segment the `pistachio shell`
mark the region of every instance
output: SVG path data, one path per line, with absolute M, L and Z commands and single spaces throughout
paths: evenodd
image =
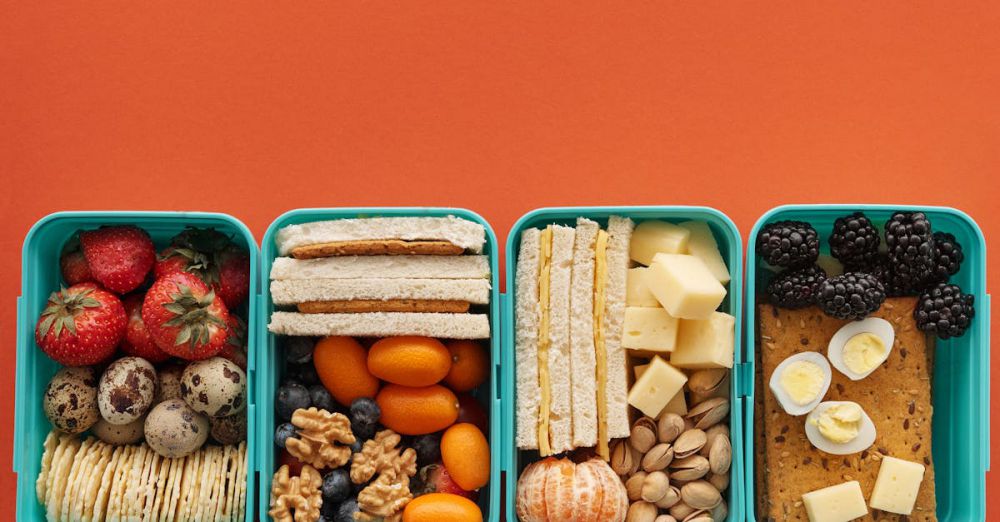
M 663 509 L 668 509 L 680 501 L 680 489 L 674 486 L 670 486 L 662 498 L 655 502 L 657 507 Z
M 631 474 L 635 460 L 634 451 L 626 440 L 620 439 L 612 442 L 611 453 L 611 468 L 620 476 L 625 476 Z
M 728 512 L 728 507 L 724 499 L 716 507 L 711 510 L 711 515 L 713 520 L 721 521 L 726 519 Z
M 708 394 L 717 391 L 723 384 L 729 372 L 729 369 L 706 369 L 694 372 L 689 376 L 687 384 L 690 391 L 694 393 L 703 394 Z
M 730 477 L 729 473 L 719 474 L 710 473 L 704 478 L 714 486 L 721 492 L 725 491 L 729 487 L 730 481 Z
M 661 471 L 656 471 L 647 474 L 643 481 L 641 489 L 641 499 L 654 504 L 666 495 L 670 488 L 668 475 Z
M 663 443 L 653 446 L 649 451 L 642 459 L 642 469 L 648 472 L 651 472 L 665 469 L 674 459 L 674 450 L 670 444 Z
M 695 454 L 704 447 L 707 441 L 707 437 L 705 432 L 699 429 L 693 429 L 684 432 L 675 440 L 673 445 L 674 451 L 674 455 L 679 458 L 683 458 Z
M 633 425 L 630 434 L 629 441 L 633 448 L 640 453 L 645 453 L 649 451 L 657 441 L 657 425 L 655 421 L 648 417 L 642 417 Z
M 659 442 L 664 443 L 671 443 L 685 430 L 685 423 L 682 417 L 674 413 L 664 413 L 659 419 L 657 427 L 657 433 Z
M 628 478 L 625 483 L 628 498 L 630 502 L 638 501 L 641 497 L 641 493 L 644 480 L 648 473 L 640 471 Z
M 732 451 L 731 444 L 727 436 L 718 436 L 713 440 L 713 444 L 710 450 L 709 455 L 710 468 L 713 474 L 727 474 L 730 468 L 732 457 Z
M 631 504 L 628 509 L 625 521 L 628 522 L 654 522 L 658 513 L 656 506 L 648 502 L 643 501 L 639 501 Z
M 694 426 L 699 429 L 707 429 L 724 419 L 728 415 L 730 408 L 729 399 L 716 397 L 705 401 L 695 406 L 688 412 L 687 419 L 694 423 Z
M 696 509 L 712 509 L 722 500 L 720 492 L 714 486 L 708 482 L 703 480 L 697 480 L 686 484 L 681 489 L 681 499 L 688 505 Z
M 665 514 L 661 514 L 653 521 L 656 522 L 677 522 L 677 520 L 673 517 L 669 515 Z
M 706 444 L 699 453 L 707 458 L 715 437 L 720 435 L 724 435 L 728 438 L 730 433 L 728 425 L 724 423 L 719 423 L 705 430 L 707 438 Z
M 698 511 L 681 501 L 676 504 L 669 509 L 669 514 L 678 520 L 682 520 L 686 518 L 693 513 Z
M 710 471 L 710 466 L 707 459 L 699 455 L 693 455 L 688 457 L 680 459 L 675 459 L 669 466 L 671 478 L 680 482 L 686 482 L 699 479 L 705 476 Z

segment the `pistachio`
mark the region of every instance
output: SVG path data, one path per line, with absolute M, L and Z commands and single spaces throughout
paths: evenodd
M 647 475 L 646 472 L 640 471 L 628 478 L 628 479 L 625 483 L 628 499 L 633 502 L 639 500 L 641 497 L 643 482 Z
M 684 503 L 696 509 L 712 509 L 722 500 L 720 492 L 714 486 L 708 482 L 703 480 L 697 480 L 686 484 L 681 489 L 681 497 Z
M 711 510 L 712 519 L 720 521 L 725 520 L 728 514 L 728 508 L 725 500 L 722 500 L 716 507 Z
M 659 419 L 657 429 L 658 440 L 662 443 L 671 443 L 684 431 L 685 427 L 684 419 L 680 416 L 674 413 L 664 413 Z
M 666 495 L 670 488 L 668 475 L 662 471 L 654 471 L 646 475 L 641 486 L 641 499 L 654 504 Z
M 625 476 L 631 473 L 635 459 L 634 451 L 625 439 L 619 439 L 612 442 L 611 453 L 611 468 L 620 476 Z
M 662 498 L 655 502 L 657 507 L 663 509 L 667 509 L 671 507 L 675 504 L 680 501 L 680 490 L 674 486 L 670 486 Z
M 682 522 L 714 522 L 714 519 L 707 513 L 701 510 L 691 514 Z
M 677 522 L 677 520 L 673 517 L 669 515 L 663 514 L 657 517 L 654 521 L 655 522 Z
M 666 468 L 673 460 L 674 456 L 674 450 L 670 444 L 662 443 L 654 446 L 648 451 L 642 459 L 641 465 L 643 470 L 650 472 L 662 470 Z
M 707 459 L 699 455 L 694 455 L 674 460 L 669 466 L 671 477 L 680 482 L 686 482 L 699 479 L 705 476 L 710 471 L 710 465 Z
M 695 454 L 704 447 L 707 441 L 707 437 L 704 431 L 697 429 L 692 429 L 682 433 L 674 442 L 673 446 L 675 457 L 682 458 Z
M 632 426 L 629 441 L 633 448 L 640 453 L 647 453 L 657 441 L 657 426 L 656 421 L 648 417 L 642 417 Z
M 694 426 L 699 429 L 707 429 L 721 421 L 728 415 L 730 408 L 729 399 L 716 397 L 705 401 L 695 406 L 688 412 L 687 419 L 694 423 Z
M 692 393 L 706 395 L 718 391 L 724 384 L 729 373 L 729 369 L 707 369 L 694 372 L 689 377 L 687 383 L 689 389 Z
M 719 435 L 715 438 L 709 453 L 710 470 L 715 474 L 727 474 L 730 468 L 732 456 L 732 451 L 731 444 L 728 437 Z
M 729 486 L 730 482 L 730 477 L 729 473 L 719 474 L 710 473 L 704 478 L 714 486 L 721 492 L 726 490 Z
M 669 508 L 669 514 L 673 517 L 678 520 L 683 520 L 693 513 L 694 513 L 698 510 L 689 506 L 682 501 Z
M 695 428 L 695 423 L 688 417 L 684 417 L 683 419 L 684 423 L 684 427 L 683 431 L 687 431 Z
M 728 425 L 724 423 L 719 423 L 705 430 L 707 439 L 706 444 L 699 453 L 707 458 L 715 437 L 720 435 L 724 435 L 728 438 L 730 433 Z
M 626 522 L 654 522 L 658 513 L 656 506 L 650 503 L 643 501 L 639 501 L 631 504 L 628 509 L 626 517 Z

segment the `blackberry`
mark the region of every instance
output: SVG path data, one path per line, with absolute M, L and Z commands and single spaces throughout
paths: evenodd
M 895 212 L 885 224 L 885 237 L 888 250 L 888 257 L 891 274 L 890 290 L 893 295 L 917 295 L 931 279 L 935 264 L 935 247 L 931 224 L 923 212 Z
M 816 264 L 805 268 L 785 270 L 771 280 L 766 289 L 769 301 L 779 307 L 793 309 L 805 307 L 815 303 L 816 291 L 819 286 L 827 277 L 826 272 Z
M 914 316 L 918 328 L 927 333 L 936 335 L 942 339 L 962 336 L 970 325 L 975 313 L 973 295 L 963 294 L 958 286 L 944 283 L 940 283 L 931 287 L 921 294 L 914 311 Z
M 847 272 L 842 275 L 827 279 L 819 285 L 817 293 L 817 304 L 826 314 L 839 319 L 851 319 L 860 320 L 879 309 L 886 297 L 885 289 L 881 282 L 873 275 L 861 272 Z
M 933 236 L 935 248 L 934 265 L 931 278 L 937 282 L 947 282 L 950 276 L 955 274 L 959 271 L 961 264 L 964 260 L 964 254 L 961 246 L 952 234 L 941 232 L 935 232 Z
M 837 218 L 834 223 L 832 231 L 828 239 L 832 256 L 840 261 L 848 272 L 859 268 L 869 266 L 877 260 L 880 241 L 879 232 L 870 220 L 861 212 L 856 212 L 850 215 Z
M 810 265 L 815 262 L 819 254 L 819 240 L 817 232 L 810 224 L 800 221 L 779 221 L 765 226 L 758 235 L 756 245 L 758 252 L 767 263 L 773 266 L 789 268 L 796 268 Z

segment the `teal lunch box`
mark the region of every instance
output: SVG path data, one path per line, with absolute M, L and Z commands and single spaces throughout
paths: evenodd
M 518 475 L 526 465 L 537 458 L 537 452 L 518 450 L 515 446 L 515 375 L 516 371 L 514 349 L 516 266 L 522 232 L 527 228 L 542 227 L 552 223 L 574 225 L 577 217 L 589 218 L 606 226 L 608 217 L 614 215 L 628 217 L 638 222 L 646 220 L 664 220 L 674 222 L 694 220 L 707 222 L 713 232 L 730 272 L 729 292 L 720 309 L 734 316 L 736 320 L 735 328 L 734 365 L 732 372 L 730 427 L 733 451 L 732 478 L 731 485 L 725 494 L 729 510 L 728 521 L 744 521 L 747 505 L 744 480 L 738 479 L 744 475 L 744 457 L 742 453 L 745 444 L 744 411 L 752 407 L 752 367 L 746 363 L 741 347 L 742 277 L 742 243 L 738 229 L 726 215 L 712 208 L 679 206 L 650 206 L 646 207 L 618 206 L 614 207 L 570 207 L 537 209 L 521 217 L 508 235 L 506 253 L 506 294 L 502 295 L 503 313 L 501 383 L 504 422 L 502 429 L 504 472 L 506 476 L 505 505 L 508 520 L 516 520 L 515 504 Z
M 45 521 L 45 508 L 36 498 L 35 482 L 39 473 L 44 439 L 51 428 L 42 408 L 42 396 L 48 380 L 60 367 L 36 347 L 34 332 L 37 319 L 52 292 L 58 290 L 61 284 L 60 253 L 65 243 L 80 229 L 94 229 L 104 225 L 137 225 L 149 233 L 158 249 L 165 246 L 170 238 L 188 226 L 213 227 L 230 236 L 250 253 L 251 274 L 257 274 L 258 247 L 252 235 L 243 223 L 225 214 L 194 212 L 60 212 L 49 215 L 34 224 L 26 236 L 22 254 L 22 290 L 18 300 L 16 386 L 13 467 L 17 477 L 16 520 Z M 248 399 L 247 410 L 248 436 L 247 521 L 255 520 L 252 501 L 256 484 L 253 473 L 256 469 L 255 422 L 255 318 L 248 312 Z M 257 310 L 258 278 L 251 277 L 247 312 Z
M 962 337 L 936 341 L 932 396 L 933 405 L 932 450 L 936 484 L 937 517 L 941 520 L 985 520 L 985 473 L 989 468 L 989 348 L 990 297 L 986 292 L 986 249 L 983 234 L 971 217 L 956 209 L 940 207 L 869 205 L 787 205 L 772 209 L 759 219 L 748 238 L 746 329 L 747 363 L 752 380 L 757 331 L 756 311 L 757 277 L 763 266 L 756 254 L 755 244 L 758 233 L 765 224 L 781 220 L 799 220 L 811 223 L 820 234 L 823 253 L 830 253 L 827 241 L 835 219 L 855 211 L 862 211 L 884 232 L 882 226 L 894 211 L 922 211 L 931 221 L 935 230 L 951 233 L 963 247 L 965 258 L 959 273 L 950 280 L 975 297 L 976 314 L 971 327 Z M 745 425 L 749 427 L 744 454 L 746 474 L 747 497 L 753 499 L 755 485 L 753 419 L 753 389 L 751 381 L 747 403 Z M 755 520 L 755 508 L 750 504 L 747 511 L 749 520 Z
M 266 516 L 269 506 L 272 476 L 276 468 L 276 447 L 272 441 L 275 428 L 274 399 L 285 364 L 278 338 L 267 330 L 267 325 L 274 306 L 270 296 L 269 276 L 274 259 L 278 256 L 274 237 L 280 229 L 289 225 L 317 221 L 351 218 L 401 216 L 443 217 L 451 215 L 481 224 L 487 229 L 484 253 L 490 260 L 492 294 L 489 309 L 491 328 L 490 344 L 492 360 L 492 369 L 489 384 L 480 387 L 474 394 L 487 412 L 490 422 L 491 474 L 490 483 L 480 491 L 479 503 L 485 520 L 492 522 L 500 520 L 500 493 L 502 457 L 504 445 L 500 419 L 497 414 L 502 411 L 499 392 L 500 333 L 500 302 L 498 266 L 498 249 L 496 237 L 489 224 L 480 216 L 468 210 L 455 208 L 332 208 L 328 209 L 303 209 L 293 210 L 278 217 L 268 228 L 262 242 L 261 288 L 263 293 L 257 304 L 257 323 L 256 330 L 260 340 L 256 346 L 262 364 L 256 385 L 261 407 L 257 411 L 257 436 L 262 443 L 257 448 L 259 483 L 258 511 L 262 517 Z

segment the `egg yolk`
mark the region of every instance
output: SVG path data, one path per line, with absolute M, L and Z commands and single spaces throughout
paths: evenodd
M 886 351 L 885 345 L 880 337 L 870 332 L 863 332 L 852 337 L 844 344 L 842 357 L 845 365 L 854 373 L 861 374 L 871 371 L 883 361 Z
M 805 361 L 797 361 L 788 365 L 781 375 L 780 384 L 793 402 L 800 406 L 810 403 L 818 397 L 824 381 L 824 373 L 822 368 L 813 362 Z
M 817 427 L 821 435 L 832 442 L 839 444 L 847 443 L 855 439 L 859 434 L 862 416 L 861 408 L 855 404 L 851 403 L 831 406 L 811 422 Z

